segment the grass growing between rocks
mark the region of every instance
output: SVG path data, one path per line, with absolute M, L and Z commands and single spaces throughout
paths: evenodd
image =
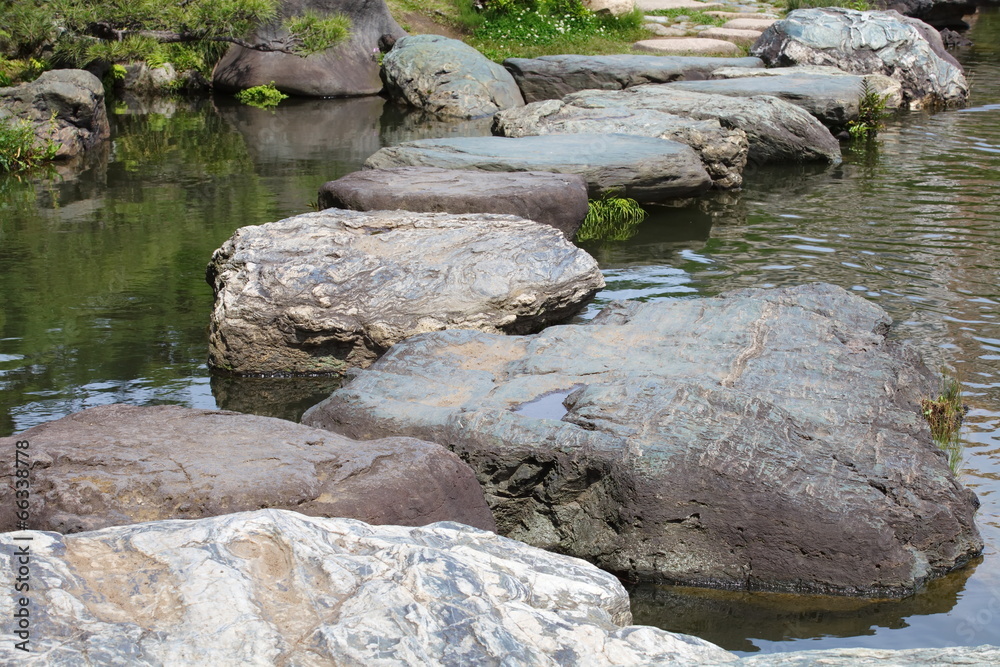
M 860 11 L 868 11 L 874 9 L 873 4 L 868 0 L 785 0 L 785 8 L 788 12 L 798 9 L 833 7 L 843 7 Z
M 627 241 L 636 234 L 638 225 L 645 219 L 646 213 L 635 199 L 607 195 L 595 200 L 590 200 L 587 215 L 575 237 L 576 242 L 599 241 Z
M 696 25 L 721 26 L 730 19 L 713 16 L 698 10 L 672 9 L 664 9 L 645 12 L 646 15 L 650 15 L 667 17 L 676 20 L 681 17 L 686 17 L 684 20 Z
M 52 140 L 41 141 L 36 137 L 33 125 L 29 122 L 3 117 L 0 121 L 0 173 L 20 171 L 36 167 L 53 159 L 58 151 L 59 145 Z
M 962 460 L 963 448 L 959 435 L 963 419 L 967 411 L 967 407 L 962 402 L 961 384 L 955 379 L 942 375 L 941 391 L 936 399 L 922 399 L 921 404 L 922 414 L 929 424 L 932 436 L 936 444 L 947 454 L 949 466 L 953 472 L 957 473 Z

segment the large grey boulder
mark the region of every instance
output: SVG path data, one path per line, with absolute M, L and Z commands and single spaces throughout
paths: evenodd
M 234 374 L 341 373 L 347 366 L 365 366 L 392 345 L 414 334 L 450 328 L 469 328 L 498 333 L 529 333 L 577 313 L 605 283 L 594 259 L 570 243 L 557 229 L 512 216 L 385 211 L 363 212 L 329 209 L 259 226 L 242 227 L 214 253 L 206 275 L 216 294 L 210 325 L 209 363 Z
M 921 21 L 904 17 L 894 11 L 863 12 L 844 8 L 797 9 L 766 30 L 752 48 L 750 53 L 763 59 L 769 66 L 810 65 L 828 65 L 856 74 L 885 74 L 902 83 L 904 101 L 912 108 L 961 105 L 966 102 L 969 91 L 961 66 L 945 51 L 939 34 Z
M 346 42 L 317 54 L 305 57 L 277 52 L 264 52 L 233 45 L 218 63 L 213 72 L 213 85 L 220 90 L 235 91 L 273 82 L 279 90 L 292 95 L 320 97 L 375 95 L 383 88 L 376 56 L 380 37 L 387 34 L 397 39 L 406 35 L 390 14 L 384 0 L 281 0 L 279 22 L 259 28 L 251 41 L 280 42 L 288 35 L 280 26 L 280 20 L 312 12 L 322 15 L 341 14 L 351 20 L 350 35 Z
M 399 40 L 383 59 L 383 73 L 386 92 L 390 99 L 442 117 L 474 118 L 492 115 L 495 111 L 525 104 L 522 96 L 513 78 L 504 67 L 491 61 L 473 48 L 458 40 L 428 34 L 409 36 Z
M 725 128 L 715 119 L 698 120 L 650 109 L 632 109 L 609 102 L 598 101 L 592 104 L 574 94 L 562 100 L 547 100 L 500 112 L 494 118 L 493 131 L 496 135 L 515 138 L 536 135 L 581 133 L 598 134 L 620 133 L 654 137 L 678 142 L 689 146 L 697 152 L 714 185 L 720 188 L 736 188 L 742 184 L 742 173 L 747 161 L 749 146 L 746 134 L 743 130 Z
M 906 595 L 929 579 L 964 564 L 984 546 L 974 522 L 978 498 L 955 479 L 921 415 L 919 400 L 937 391 L 938 381 L 910 347 L 885 340 L 890 320 L 882 309 L 835 286 L 812 285 L 772 290 L 742 290 L 715 297 L 656 303 L 623 302 L 606 308 L 591 324 L 553 327 L 532 337 L 500 337 L 471 332 L 444 332 L 408 340 L 303 416 L 303 422 L 359 438 L 404 434 L 446 444 L 476 470 L 502 535 L 587 559 L 625 577 L 734 588 L 870 595 Z
M 994 667 L 1000 663 L 1000 647 L 988 645 L 974 647 L 960 646 L 941 648 L 927 648 L 896 650 L 883 649 L 851 648 L 775 653 L 745 657 L 738 664 L 748 667 L 853 667 L 868 665 L 883 667 L 911 667 L 918 666 L 951 667 Z
M 560 99 L 571 93 L 589 89 L 618 90 L 638 85 L 662 83 L 678 80 L 695 80 L 707 78 L 713 70 L 724 67 L 762 68 L 764 63 L 757 58 L 693 57 L 619 54 L 600 56 L 568 55 L 556 55 L 533 58 L 508 58 L 503 65 L 511 72 L 527 103 L 550 99 Z
M 110 405 L 89 409 L 30 429 L 14 437 L 0 439 L 0 444 L 13 451 L 16 440 L 28 440 L 36 481 L 31 494 L 30 528 L 71 533 L 139 522 L 169 519 L 194 519 L 262 508 L 284 508 L 315 516 L 354 518 L 377 524 L 422 525 L 448 519 L 493 531 L 495 525 L 472 470 L 456 456 L 440 445 L 407 438 L 390 438 L 361 443 L 325 431 L 278 419 L 214 410 L 198 410 L 175 406 L 147 406 Z M 0 484 L 0 531 L 16 530 L 13 484 Z
M 936 29 L 949 28 L 960 30 L 965 30 L 969 28 L 969 24 L 963 20 L 963 17 L 975 14 L 979 5 L 988 5 L 992 3 L 988 0 L 879 0 L 874 4 L 876 8 L 894 10 L 905 16 L 917 19 Z
M 619 91 L 586 91 L 565 97 L 564 103 L 583 108 L 624 107 L 633 110 L 649 110 L 677 115 L 696 120 L 716 120 L 725 129 L 745 131 L 748 139 L 748 160 L 756 164 L 818 161 L 836 163 L 841 160 L 840 145 L 828 129 L 813 116 L 798 106 L 771 96 L 758 96 L 739 99 L 724 95 L 687 91 L 668 85 L 648 85 L 634 87 Z
M 749 97 L 765 95 L 776 97 L 801 107 L 833 131 L 839 131 L 845 128 L 849 122 L 858 119 L 865 77 L 847 74 L 834 75 L 804 72 L 784 75 L 729 78 L 721 78 L 703 81 L 682 81 L 668 85 L 682 90 L 739 97 Z M 902 103 L 901 86 L 893 79 L 880 75 L 870 75 L 868 85 L 872 91 L 880 95 L 890 95 L 885 108 L 896 108 Z
M 417 212 L 475 213 L 491 213 L 512 215 L 549 225 L 558 229 L 569 239 L 573 238 L 588 212 L 587 183 L 581 175 L 545 172 L 494 172 L 442 169 L 430 167 L 402 167 L 389 169 L 362 170 L 326 183 L 319 189 L 318 200 L 320 209 L 337 208 L 366 211 L 399 209 Z
M 596 197 L 610 191 L 620 192 L 641 202 L 652 202 L 698 194 L 708 189 L 712 182 L 697 153 L 687 145 L 656 138 L 618 134 L 562 134 L 519 138 L 491 137 L 474 137 L 418 140 L 380 149 L 365 162 L 366 169 L 418 166 L 505 172 L 542 171 L 581 175 L 586 179 L 590 196 Z
M 104 98 L 104 89 L 100 79 L 85 70 L 53 70 L 44 73 L 35 81 L 8 88 L 0 88 L 0 119 L 10 118 L 16 121 L 27 121 L 33 125 L 36 136 L 40 142 L 55 141 L 59 146 L 55 158 L 68 158 L 78 155 L 102 142 L 110 137 L 110 128 Z
M 445 665 L 714 665 L 737 660 L 734 655 L 698 638 L 631 624 L 628 594 L 614 577 L 576 559 L 549 553 L 459 524 L 441 522 L 427 527 L 373 526 L 347 519 L 323 519 L 280 510 L 262 510 L 193 521 L 159 521 L 66 536 L 36 531 L 0 535 L 5 554 L 30 546 L 29 652 L 17 650 L 13 632 L 0 645 L 0 663 L 24 665 L 240 665 L 268 667 L 275 665 Z M 0 567 L 0 583 L 14 592 L 15 567 Z M 13 620 L 15 595 L 0 596 L 0 613 Z

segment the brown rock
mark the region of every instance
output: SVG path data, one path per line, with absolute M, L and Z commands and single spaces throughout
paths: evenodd
M 312 516 L 353 518 L 374 524 L 423 525 L 447 519 L 494 531 L 494 522 L 474 474 L 464 462 L 441 446 L 412 438 L 389 438 L 361 443 L 324 431 L 286 421 L 224 411 L 198 410 L 174 406 L 144 406 L 108 405 L 87 410 L 30 429 L 16 436 L 0 439 L 4 451 L 15 452 L 15 441 L 28 441 L 31 466 L 30 529 L 70 533 L 141 522 L 176 518 L 195 519 L 263 508 L 289 509 Z M 0 532 L 17 529 L 11 468 L 0 486 Z

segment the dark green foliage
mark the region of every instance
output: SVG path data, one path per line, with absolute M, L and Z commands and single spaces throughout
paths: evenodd
M 857 120 L 853 120 L 848 123 L 848 131 L 852 138 L 873 139 L 884 126 L 883 121 L 887 115 L 886 106 L 889 94 L 881 95 L 873 90 L 867 77 L 862 82 L 859 109 L 859 116 Z
M 594 241 L 625 241 L 635 235 L 638 225 L 646 218 L 646 213 L 635 199 L 606 195 L 598 199 L 590 201 L 587 215 L 576 235 L 575 240 L 579 242 Z
M 273 81 L 268 84 L 249 88 L 241 91 L 235 94 L 236 99 L 242 103 L 251 106 L 264 109 L 276 106 L 284 99 L 289 97 L 277 90 Z

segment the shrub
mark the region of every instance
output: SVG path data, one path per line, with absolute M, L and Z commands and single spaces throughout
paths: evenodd
M 284 99 L 288 97 L 277 89 L 273 81 L 268 84 L 249 88 L 241 91 L 235 94 L 236 99 L 242 103 L 251 106 L 264 109 L 276 106 Z
M 887 116 L 886 105 L 889 95 L 881 95 L 873 90 L 868 79 L 864 77 L 861 87 L 859 105 L 859 116 L 857 120 L 853 120 L 848 123 L 848 132 L 854 138 L 863 138 L 870 139 L 875 137 L 880 130 L 884 128 L 883 120 Z
M 34 167 L 54 158 L 59 148 L 58 144 L 52 140 L 40 141 L 36 136 L 33 124 L 27 121 L 8 118 L 0 118 L 0 172 L 10 172 L 22 170 Z
M 947 454 L 949 466 L 953 472 L 957 472 L 962 459 L 963 449 L 960 437 L 961 424 L 968 409 L 962 402 L 961 385 L 957 380 L 942 374 L 941 391 L 936 399 L 922 399 L 921 404 L 922 414 L 928 423 L 935 443 Z
M 634 237 L 638 226 L 646 217 L 646 213 L 636 200 L 607 194 L 599 199 L 590 201 L 587 215 L 575 237 L 577 242 L 594 241 L 624 241 Z

